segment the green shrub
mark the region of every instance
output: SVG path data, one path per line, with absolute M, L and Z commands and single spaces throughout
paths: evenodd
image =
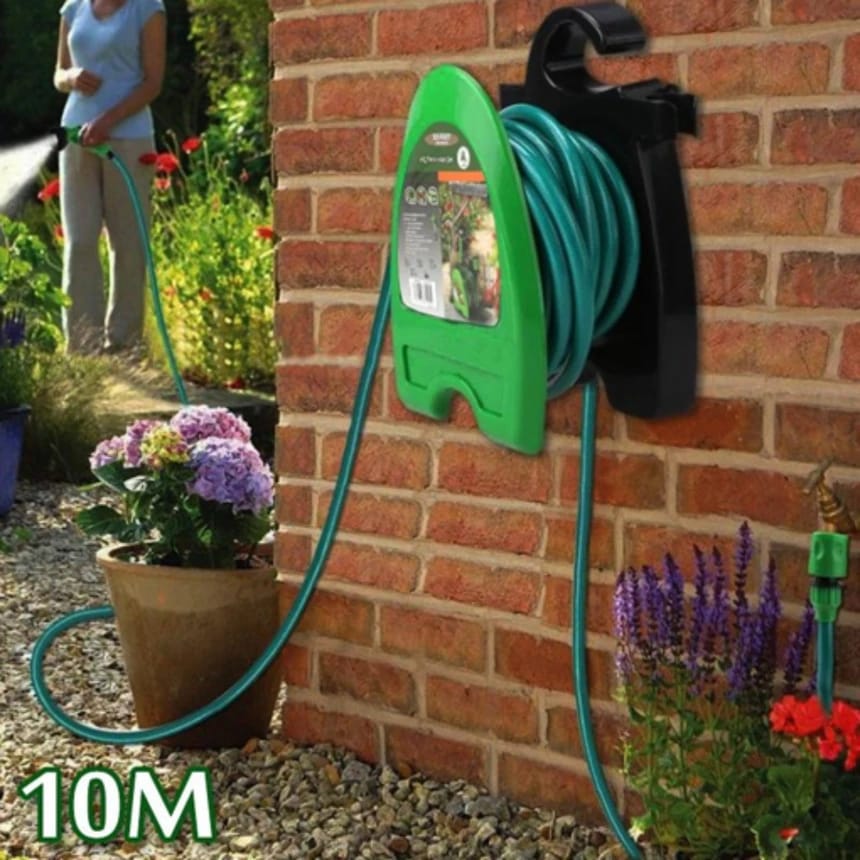
M 211 156 L 206 139 L 197 149 L 197 138 L 174 148 L 175 162 L 162 161 L 162 173 L 155 181 L 152 241 L 164 312 L 179 367 L 184 376 L 207 385 L 272 389 L 276 351 L 273 327 L 275 294 L 271 222 L 272 214 L 268 193 L 263 203 L 245 192 L 242 181 L 230 174 L 222 159 Z M 154 333 L 148 335 L 154 349 Z

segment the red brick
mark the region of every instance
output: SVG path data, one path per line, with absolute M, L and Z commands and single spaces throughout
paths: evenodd
M 724 400 L 699 398 L 690 412 L 677 417 L 647 421 L 626 417 L 628 436 L 633 440 L 662 446 L 685 447 L 708 450 L 725 449 L 745 451 L 760 451 L 763 444 L 763 410 L 760 402 L 747 400 Z
M 277 532 L 275 542 L 274 560 L 277 567 L 281 570 L 286 570 L 294 572 L 302 572 L 306 570 L 309 564 L 311 556 L 311 542 L 309 536 L 292 533 Z
M 545 580 L 545 597 L 543 606 L 542 619 L 551 626 L 566 629 L 571 628 L 571 582 L 570 578 L 548 577 Z M 590 584 L 588 592 L 588 614 L 589 630 L 610 636 L 614 634 L 613 611 L 614 586 L 599 584 Z
M 320 242 L 296 240 L 281 242 L 278 251 L 277 269 L 279 285 L 289 288 L 334 287 L 364 289 L 374 289 L 378 287 L 381 273 L 380 264 L 380 246 L 374 243 L 354 242 Z
M 310 525 L 312 512 L 312 495 L 310 487 L 290 484 L 279 484 L 276 489 L 276 522 L 288 525 Z
M 352 479 L 357 482 L 415 489 L 425 489 L 430 483 L 431 452 L 428 445 L 413 440 L 366 435 L 362 439 Z M 326 436 L 323 443 L 322 461 L 323 476 L 332 480 L 339 473 L 345 438 L 344 434 L 337 433 Z
M 312 129 L 303 128 L 299 129 L 282 129 L 274 135 L 274 167 L 278 172 L 292 176 L 322 172 L 344 173 L 370 170 L 373 165 L 373 130 L 360 128 L 334 128 Z
M 803 493 L 804 479 L 761 470 L 724 468 L 712 466 L 680 465 L 678 479 L 678 510 L 685 514 L 720 514 L 752 519 L 790 529 L 803 530 L 815 528 L 815 518 L 809 496 Z
M 837 625 L 835 651 L 838 656 L 836 663 L 835 676 L 836 683 L 854 686 L 860 685 L 860 632 L 855 622 L 850 626 L 844 623 Z
M 500 107 L 500 86 L 505 83 L 521 83 L 525 78 L 525 59 L 521 62 L 516 62 L 500 64 L 467 64 L 462 67 L 478 81 L 496 106 Z
M 701 117 L 698 137 L 682 136 L 680 140 L 680 149 L 682 166 L 696 168 L 729 167 L 753 164 L 757 162 L 760 130 L 758 117 L 750 113 L 724 113 L 706 114 Z
M 548 501 L 551 488 L 551 465 L 549 455 L 528 456 L 495 446 L 445 443 L 440 451 L 438 484 L 440 488 L 456 493 L 544 502 Z
M 304 0 L 268 0 L 270 9 L 274 13 L 299 6 L 304 5 Z
M 314 341 L 314 306 L 308 302 L 282 301 L 275 305 L 275 325 L 277 341 L 282 354 L 286 357 L 308 356 L 314 354 L 315 350 Z
M 418 771 L 441 780 L 463 779 L 471 783 L 486 784 L 486 753 L 483 747 L 451 740 L 431 733 L 398 726 L 385 726 L 386 761 L 403 777 Z
M 845 181 L 842 188 L 842 212 L 840 224 L 840 228 L 843 232 L 851 234 L 860 234 L 860 178 L 854 178 Z
M 346 74 L 324 78 L 316 83 L 314 91 L 314 120 L 321 121 L 344 119 L 397 118 L 405 118 L 418 82 L 417 76 L 413 74 L 392 73 L 388 74 Z
M 530 44 L 540 24 L 546 16 L 558 6 L 557 0 L 495 0 L 495 25 L 494 40 L 496 48 L 510 47 Z M 512 83 L 520 82 L 511 80 Z
M 280 659 L 283 670 L 283 676 L 285 683 L 289 686 L 306 688 L 310 686 L 311 653 L 308 649 L 298 645 L 286 644 L 282 650 Z
M 436 502 L 431 506 L 427 530 L 427 538 L 440 542 L 531 555 L 537 551 L 540 542 L 541 530 L 540 516 L 536 513 L 505 510 L 496 510 L 448 502 Z
M 391 174 L 397 170 L 399 163 L 405 130 L 401 127 L 387 127 L 379 130 L 379 170 L 384 173 Z
M 571 648 L 569 643 L 539 637 L 518 631 L 495 628 L 495 663 L 494 670 L 497 674 L 524 684 L 542 689 L 572 692 L 571 661 Z
M 320 316 L 319 337 L 319 350 L 322 355 L 343 356 L 363 356 L 368 342 L 375 310 L 374 308 L 362 305 L 333 305 L 323 309 Z
M 844 60 L 843 87 L 847 90 L 860 90 L 860 34 L 851 36 L 845 40 L 844 47 Z
M 826 45 L 819 43 L 786 43 L 757 46 L 724 46 L 692 52 L 689 61 L 689 89 L 702 98 L 717 98 L 758 95 L 787 95 L 798 96 L 825 92 L 828 84 L 830 53 Z
M 777 568 L 779 592 L 785 602 L 794 602 L 798 608 L 804 605 L 808 596 L 811 582 L 808 572 L 809 556 L 809 546 L 801 548 L 776 544 L 771 544 L 771 553 Z M 843 592 L 843 610 L 850 612 L 860 612 L 860 589 L 849 586 Z M 849 583 L 853 581 L 852 577 L 857 575 L 860 562 L 855 543 L 854 550 L 849 561 Z
M 737 250 L 718 250 L 716 251 L 699 251 L 696 255 L 698 275 L 697 280 L 700 302 L 704 305 L 733 306 L 762 305 L 767 271 L 767 256 L 761 252 Z
M 359 188 L 339 188 L 324 191 L 320 195 L 318 205 L 318 228 L 321 233 L 387 233 L 390 227 L 391 217 L 391 192 L 387 190 Z
M 274 193 L 274 225 L 277 233 L 302 233 L 309 232 L 311 228 L 311 197 L 309 189 L 277 189 Z
M 308 112 L 308 83 L 307 78 L 279 78 L 270 82 L 269 120 L 275 126 L 284 123 L 306 120 Z
M 346 581 L 399 593 L 411 593 L 416 587 L 420 565 L 419 560 L 413 555 L 361 545 L 339 540 L 332 549 L 326 568 L 326 575 L 338 580 Z
M 818 184 L 780 183 L 757 185 L 719 183 L 692 187 L 690 191 L 691 214 L 697 232 L 704 235 L 762 234 L 767 235 L 816 235 L 824 233 L 828 200 L 827 190 Z
M 598 454 L 595 465 L 594 500 L 599 504 L 645 508 L 661 508 L 665 503 L 665 466 L 657 457 L 646 455 L 622 455 Z M 579 454 L 562 457 L 561 496 L 562 502 L 574 502 L 578 498 Z
M 768 376 L 802 378 L 819 378 L 824 374 L 830 341 L 828 331 L 812 326 L 799 326 L 772 324 L 757 324 L 725 321 L 709 323 L 703 329 L 701 366 L 708 372 L 736 374 L 759 374 Z
M 377 21 L 377 49 L 380 55 L 453 53 L 486 46 L 488 42 L 487 11 L 483 2 L 448 3 L 447 4 L 424 9 L 385 11 L 379 13 Z
M 399 667 L 386 663 L 361 659 L 339 654 L 322 652 L 319 657 L 320 692 L 331 695 L 345 695 L 360 701 L 392 709 L 407 714 L 414 714 L 416 710 L 416 697 L 414 681 L 410 673 Z
M 487 635 L 483 625 L 475 621 L 428 613 L 391 606 L 383 606 L 380 615 L 381 646 L 384 650 L 420 659 L 428 659 L 475 671 L 484 671 L 487 661 Z
M 860 162 L 860 110 L 792 110 L 777 112 L 774 116 L 771 162 L 778 164 L 852 163 Z
M 550 748 L 563 754 L 578 758 L 585 758 L 577 722 L 576 712 L 572 704 L 568 706 L 554 707 L 547 710 L 547 743 Z M 629 728 L 627 721 L 612 714 L 600 712 L 592 715 L 593 728 L 599 757 L 602 764 L 620 768 L 622 764 L 622 743 L 624 734 Z
M 671 555 L 680 568 L 688 582 L 692 582 L 695 574 L 694 559 L 694 547 L 698 547 L 707 554 L 715 547 L 727 561 L 726 568 L 730 567 L 728 560 L 733 558 L 737 536 L 703 531 L 692 532 L 680 529 L 639 523 L 628 523 L 625 528 L 624 545 L 624 553 L 625 563 L 638 569 L 645 565 L 650 565 L 657 569 L 662 569 L 666 553 Z M 753 566 L 761 564 L 757 561 Z
M 314 593 L 304 613 L 298 631 L 369 646 L 373 643 L 374 609 L 370 602 L 356 597 L 349 597 L 318 589 Z M 299 589 L 291 583 L 283 583 L 282 588 L 282 608 L 289 611 Z
M 853 324 L 845 327 L 843 338 L 842 349 L 839 370 L 840 377 L 853 380 L 860 380 L 860 324 Z
M 381 760 L 376 726 L 372 721 L 365 718 L 321 709 L 306 703 L 287 701 L 282 712 L 282 729 L 284 736 L 299 744 L 306 745 L 329 743 L 353 751 L 362 760 L 373 763 Z
M 281 476 L 313 476 L 315 472 L 316 457 L 315 452 L 315 433 L 313 428 L 285 426 L 277 426 L 275 471 Z
M 346 414 L 352 414 L 360 369 L 351 367 L 303 365 L 281 365 L 277 369 L 278 402 L 286 412 L 328 412 Z M 381 402 L 381 392 L 377 385 L 373 392 L 368 414 L 378 415 Z
M 579 436 L 581 432 L 582 390 L 577 387 L 550 401 L 547 406 L 546 426 L 550 432 L 573 436 Z M 597 422 L 596 429 L 598 438 L 609 438 L 613 437 L 614 413 L 606 397 L 600 397 L 598 403 Z
M 318 59 L 363 57 L 369 55 L 371 44 L 371 16 L 367 14 L 349 14 L 345 15 L 330 15 L 311 18 L 296 18 L 276 20 L 271 26 L 272 61 L 276 64 L 292 65 Z
M 537 605 L 539 594 L 539 575 L 535 572 L 494 567 L 443 557 L 437 557 L 430 560 L 424 581 L 424 592 L 437 598 L 515 613 L 531 614 Z
M 489 732 L 499 739 L 523 743 L 536 743 L 538 739 L 538 712 L 532 697 L 463 683 L 437 676 L 429 676 L 426 682 L 427 713 L 430 718 L 481 734 Z
M 409 422 L 433 426 L 439 426 L 440 422 L 410 410 L 401 402 L 397 393 L 394 373 L 389 373 L 388 378 L 390 394 L 388 408 L 388 416 L 398 423 L 403 422 Z M 462 396 L 455 394 L 451 398 L 447 419 L 441 419 L 452 426 L 462 429 L 473 429 L 478 427 L 468 402 Z
M 847 254 L 800 252 L 794 252 L 783 255 L 779 274 L 778 289 L 778 302 L 783 305 L 809 307 L 860 308 L 860 254 Z
M 575 527 L 575 510 L 571 509 L 566 516 L 546 516 L 547 537 L 545 555 L 546 560 L 573 562 L 573 543 Z M 590 548 L 590 564 L 593 569 L 610 569 L 615 567 L 614 526 L 611 521 L 596 517 L 592 521 Z
M 771 21 L 776 24 L 797 23 L 809 23 L 817 21 L 860 18 L 860 9 L 856 0 L 772 0 Z
M 420 529 L 422 510 L 418 502 L 398 498 L 380 497 L 350 489 L 344 507 L 339 528 L 341 534 L 350 532 L 371 534 L 405 539 L 417 537 Z M 329 509 L 332 494 L 326 491 L 320 499 L 316 526 L 322 526 Z
M 530 807 L 539 806 L 575 814 L 578 822 L 585 824 L 602 825 L 604 820 L 589 777 L 585 774 L 503 752 L 499 757 L 498 788 L 503 795 Z
M 757 23 L 758 17 L 758 3 L 754 0 L 732 0 L 732 2 L 717 2 L 711 0 L 648 0 L 629 0 L 628 7 L 642 22 L 649 35 L 679 34 L 733 30 L 749 27 Z
M 646 53 L 638 55 L 608 56 L 596 55 L 589 60 L 588 66 L 590 73 L 600 81 L 617 85 L 655 78 L 668 82 L 678 82 L 679 77 L 677 56 L 669 53 Z

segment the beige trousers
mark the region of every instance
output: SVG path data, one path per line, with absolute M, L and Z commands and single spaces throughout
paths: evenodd
M 134 346 L 142 337 L 146 262 L 138 224 L 128 188 L 118 166 L 76 144 L 68 144 L 60 154 L 60 196 L 64 243 L 63 289 L 72 302 L 63 312 L 63 325 L 68 351 L 93 352 L 103 348 L 115 350 Z M 145 218 L 148 233 L 151 214 L 150 192 L 154 167 L 139 162 L 141 154 L 154 151 L 153 140 L 145 139 L 110 139 L 108 143 L 132 176 Z M 106 301 L 103 274 L 99 252 L 99 237 L 104 224 L 109 242 L 109 289 Z

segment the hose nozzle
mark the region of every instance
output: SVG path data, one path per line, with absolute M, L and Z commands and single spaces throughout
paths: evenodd
M 63 126 L 52 129 L 58 138 L 59 148 L 61 150 L 69 143 L 74 143 L 86 148 L 86 149 L 103 158 L 112 159 L 114 156 L 113 152 L 107 143 L 88 145 L 83 144 L 81 138 L 82 126 L 64 127 Z

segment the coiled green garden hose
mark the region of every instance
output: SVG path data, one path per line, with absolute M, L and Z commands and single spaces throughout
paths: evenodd
M 635 284 L 639 257 L 639 232 L 632 201 L 617 167 L 596 145 L 583 136 L 568 131 L 542 110 L 517 104 L 502 112 L 504 124 L 519 164 L 534 225 L 541 265 L 546 317 L 550 395 L 557 396 L 582 379 L 592 342 L 610 329 L 626 308 Z M 35 694 L 46 711 L 59 725 L 84 738 L 101 743 L 128 744 L 155 742 L 195 726 L 229 706 L 265 672 L 292 635 L 318 583 L 335 538 L 360 443 L 389 312 L 389 274 L 385 270 L 332 501 L 316 550 L 296 599 L 273 641 L 242 677 L 209 705 L 170 723 L 151 728 L 128 731 L 109 730 L 83 724 L 67 714 L 50 695 L 44 680 L 44 662 L 49 646 L 62 632 L 85 622 L 112 617 L 110 606 L 77 611 L 54 622 L 37 640 L 31 659 L 31 680 Z M 580 472 L 572 596 L 572 625 L 573 677 L 578 724 L 589 772 L 604 814 L 630 858 L 641 857 L 616 808 L 599 759 L 588 704 L 586 657 L 587 601 L 598 387 L 592 378 L 584 382 Z

